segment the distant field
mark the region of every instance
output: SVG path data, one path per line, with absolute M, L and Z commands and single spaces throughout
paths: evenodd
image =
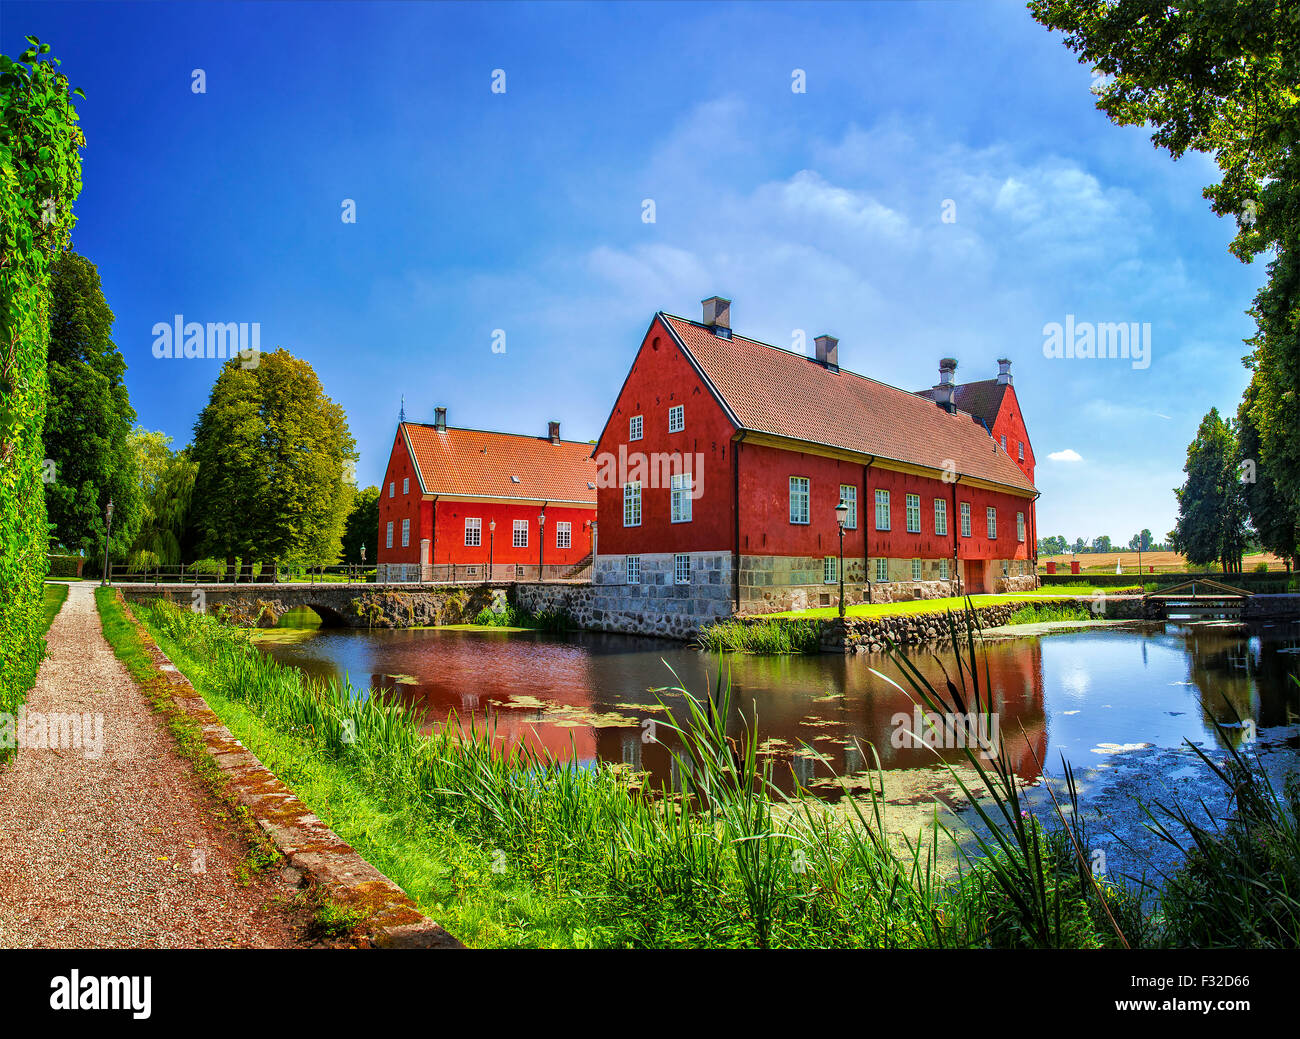
M 1121 552 L 1099 553 L 1087 553 L 1076 555 L 1039 556 L 1039 566 L 1044 567 L 1047 562 L 1056 562 L 1059 571 L 1069 572 L 1069 565 L 1072 560 L 1078 560 L 1082 572 L 1115 573 L 1118 560 L 1126 573 L 1137 573 L 1138 553 L 1126 550 Z M 1154 567 L 1157 572 L 1185 571 L 1189 568 L 1186 559 L 1177 553 L 1165 551 L 1141 553 L 1142 572 L 1148 572 L 1148 568 Z M 1266 562 L 1270 569 L 1285 570 L 1285 564 L 1281 559 L 1269 553 L 1257 553 L 1244 557 L 1244 569 L 1248 572 L 1254 570 L 1261 561 Z M 1208 567 L 1204 569 L 1217 569 L 1217 567 Z

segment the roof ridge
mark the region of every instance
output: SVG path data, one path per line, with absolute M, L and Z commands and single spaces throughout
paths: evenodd
M 517 433 L 505 431 L 481 429 L 474 427 L 459 427 L 447 426 L 443 432 L 460 432 L 479 433 L 551 442 L 549 437 L 543 434 L 535 434 Z M 400 425 L 437 430 L 435 423 L 429 422 L 419 422 L 408 420 Z M 588 447 L 593 446 L 589 441 L 571 440 L 560 438 L 559 443 Z
M 777 351 L 796 359 L 801 359 L 822 367 L 814 357 L 737 333 L 733 329 L 731 339 L 740 339 L 758 346 Z M 841 366 L 836 366 L 837 373 L 846 375 L 911 396 L 917 396 L 920 391 L 908 391 L 897 385 L 880 380 Z M 666 317 L 686 322 L 699 328 L 706 330 L 710 327 L 686 318 L 664 312 Z

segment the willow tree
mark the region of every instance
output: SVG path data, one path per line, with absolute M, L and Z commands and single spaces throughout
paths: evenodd
M 48 286 L 52 264 L 67 247 L 73 222 L 72 206 L 81 191 L 81 147 L 86 143 L 72 101 L 67 78 L 56 70 L 59 63 L 49 55 L 50 46 L 28 36 L 30 45 L 16 61 L 0 53 L 0 262 L 0 711 L 13 711 L 34 679 L 42 651 L 43 583 L 47 568 L 48 533 L 43 488 L 44 474 L 42 442 L 46 408 L 49 313 Z
M 342 531 L 355 493 L 351 475 L 357 456 L 343 409 L 326 395 L 311 366 L 280 348 L 273 352 L 227 361 L 195 426 L 192 454 L 198 468 L 191 505 L 204 553 L 226 558 L 229 565 L 239 556 L 245 578 L 251 577 L 253 561 L 261 561 L 263 575 L 273 574 L 276 564 L 312 565 L 333 563 L 339 557 Z

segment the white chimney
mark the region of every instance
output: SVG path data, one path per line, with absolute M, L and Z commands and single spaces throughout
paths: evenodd
M 1010 374 L 1011 360 L 1003 358 L 998 360 L 999 370 L 997 381 L 998 385 L 1011 385 L 1012 379 Z
M 953 358 L 942 358 L 939 365 L 939 381 L 934 387 L 936 403 L 950 413 L 955 413 L 956 407 L 953 397 L 955 389 L 955 383 L 954 378 L 957 365 L 957 360 Z
M 830 370 L 838 370 L 838 338 L 828 335 L 820 335 L 815 338 L 816 360 Z
M 703 324 L 713 329 L 729 332 L 731 327 L 729 312 L 731 301 L 718 296 L 713 296 L 702 301 L 703 311 Z

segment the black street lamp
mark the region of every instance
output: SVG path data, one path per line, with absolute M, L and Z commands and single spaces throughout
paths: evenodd
M 101 585 L 109 585 L 109 567 L 108 558 L 109 540 L 111 536 L 111 522 L 113 510 L 113 504 L 110 496 L 106 508 L 106 536 L 104 550 L 104 563 L 103 576 Z
M 496 525 L 495 519 L 489 521 L 490 542 L 489 549 L 489 561 L 488 576 L 489 582 L 492 578 L 493 566 L 494 538 L 494 534 Z
M 545 535 L 544 531 L 545 523 L 545 513 L 543 512 L 538 515 L 539 535 L 539 582 L 544 580 L 544 549 Z
M 838 612 L 841 619 L 845 617 L 843 559 L 843 544 L 845 525 L 848 513 L 848 506 L 842 499 L 835 508 L 835 512 L 839 533 L 839 605 Z

